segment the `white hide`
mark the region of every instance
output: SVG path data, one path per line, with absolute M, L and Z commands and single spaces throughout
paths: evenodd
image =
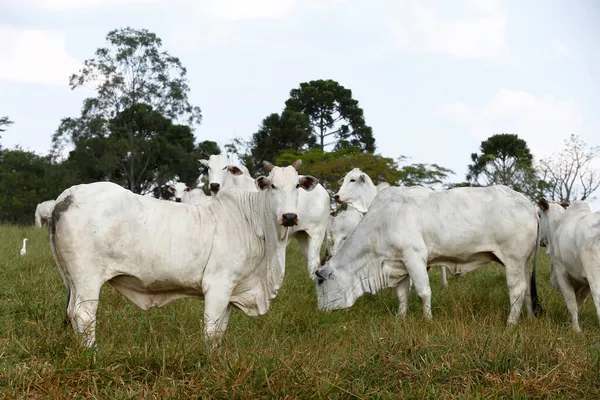
M 538 204 L 541 211 L 541 234 L 547 245 L 547 251 L 551 260 L 551 285 L 562 293 L 571 317 L 572 328 L 577 332 L 581 331 L 578 320 L 578 311 L 587 297 L 591 293 L 599 319 L 600 319 L 600 212 L 592 213 L 588 204 L 583 201 L 575 201 L 565 210 L 563 205 L 542 199 Z
M 365 214 L 378 194 L 392 186 L 388 182 L 383 182 L 375 186 L 371 178 L 358 168 L 354 168 L 343 178 L 338 181 L 341 185 L 339 190 L 335 197 L 337 201 L 344 202 L 361 214 L 361 216 Z M 337 227 L 330 226 L 336 217 L 331 217 L 329 231 L 334 239 L 327 242 L 332 245 L 333 251 L 327 249 L 327 256 L 333 255 L 342 244 L 337 241 L 346 239 L 351 232 L 358 224 L 361 220 L 356 220 L 356 215 L 346 215 L 347 221 L 342 221 L 338 224 L 334 223 Z M 448 286 L 446 266 L 441 266 L 441 284 L 444 289 Z M 434 192 L 432 189 L 419 186 L 417 188 L 424 193 L 430 193 Z M 349 230 L 350 224 L 356 221 L 356 224 Z M 335 232 L 334 229 L 339 229 L 339 232 Z M 412 279 L 409 284 L 412 286 Z
M 185 297 L 205 298 L 204 333 L 213 345 L 218 345 L 227 326 L 231 308 L 235 307 L 252 316 L 265 314 L 280 287 L 284 275 L 287 238 L 290 228 L 282 225 L 283 216 L 297 214 L 298 193 L 313 189 L 317 182 L 315 177 L 298 178 L 296 169 L 299 163 L 284 168 L 274 167 L 268 177 L 260 176 L 261 191 L 256 193 L 231 190 L 205 204 L 183 207 L 177 204 L 135 194 L 113 183 L 101 182 L 74 186 L 64 191 L 57 199 L 54 219 L 50 229 L 50 241 L 52 252 L 69 294 L 67 314 L 75 331 L 81 334 L 85 346 L 94 347 L 96 316 L 101 286 L 107 282 L 143 310 L 163 306 L 173 300 Z
M 233 187 L 252 192 L 258 191 L 254 180 L 250 175 L 248 169 L 244 166 L 236 166 L 231 164 L 229 158 L 223 155 L 211 155 L 208 160 L 203 159 L 199 160 L 201 164 L 207 168 L 209 189 L 214 196 L 221 188 L 228 187 Z
M 174 194 L 175 202 L 179 202 L 194 205 L 203 204 L 209 201 L 210 197 L 205 195 L 202 189 L 196 188 L 197 189 L 192 189 L 182 182 L 177 182 L 174 184 L 169 186 L 169 191 Z
M 389 188 L 377 196 L 363 220 L 324 267 L 317 271 L 318 307 L 324 311 L 350 307 L 363 293 L 375 293 L 386 287 L 395 287 L 400 304 L 399 313 L 403 316 L 406 312 L 409 289 L 407 274 L 412 278 L 417 295 L 421 298 L 425 318 L 431 318 L 431 291 L 426 267 L 445 265 L 455 274 L 464 274 L 497 259 L 505 266 L 511 310 L 507 320 L 510 325 L 518 321 L 524 299 L 530 316 L 533 316 L 528 288 L 527 261 L 535 247 L 538 218 L 534 205 L 523 195 L 505 186 L 499 185 L 487 187 L 467 187 L 426 194 L 416 188 Z
M 40 228 L 47 224 L 51 220 L 52 212 L 55 202 L 54 200 L 49 200 L 38 204 L 36 208 L 35 215 L 35 226 Z
M 320 183 L 311 191 L 300 191 L 298 197 L 298 209 L 299 223 L 291 230 L 290 238 L 296 238 L 302 254 L 308 262 L 308 273 L 311 279 L 315 279 L 314 273 L 320 266 L 320 252 L 326 233 L 330 209 L 330 196 Z M 209 186 L 213 184 L 217 195 L 222 189 L 239 188 L 252 192 L 258 190 L 246 167 L 242 166 L 237 167 L 230 165 L 227 157 L 220 155 L 211 155 L 208 160 L 200 160 L 208 169 L 208 176 Z M 304 175 L 299 175 L 300 179 Z M 215 190 L 212 195 L 215 196 Z

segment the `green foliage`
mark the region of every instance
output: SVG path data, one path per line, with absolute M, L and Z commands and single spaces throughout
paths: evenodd
M 5 150 L 0 153 L 0 221 L 17 223 L 33 224 L 35 209 L 40 202 L 55 198 L 64 190 L 63 181 L 69 177 L 64 171 L 53 170 L 53 166 L 47 157 L 42 157 L 33 153 L 17 148 L 13 150 Z
M 449 277 L 449 289 L 439 290 L 439 268 L 430 269 L 433 321 L 424 321 L 420 302 L 412 290 L 407 317 L 396 317 L 397 301 L 393 288 L 360 297 L 352 308 L 335 312 L 320 312 L 316 306 L 315 284 L 306 274 L 306 263 L 293 240 L 288 248 L 284 282 L 266 315 L 252 318 L 234 308 L 221 350 L 212 354 L 207 351 L 202 335 L 203 302 L 197 299 L 181 299 L 145 313 L 107 284 L 101 290 L 97 324 L 98 350 L 92 354 L 78 347 L 73 329 L 62 325 L 66 302 L 66 291 L 49 250 L 47 230 L 0 225 L 0 337 L 1 361 L 0 398 L 17 399 L 99 398 L 104 399 L 155 398 L 196 398 L 225 399 L 252 398 L 410 399 L 481 398 L 583 399 L 600 397 L 598 378 L 598 320 L 592 300 L 585 302 L 580 312 L 581 334 L 571 333 L 565 303 L 560 293 L 551 287 L 549 258 L 543 251 L 538 269 L 539 294 L 548 313 L 538 320 L 529 320 L 524 313 L 517 327 L 505 327 L 509 306 L 504 268 L 495 263 L 456 279 Z M 22 237 L 29 237 L 27 256 L 19 257 Z
M 467 180 L 472 183 L 487 185 L 495 185 L 500 184 L 508 186 L 515 190 L 523 193 L 534 199 L 538 198 L 545 188 L 546 183 L 538 177 L 538 174 L 533 165 L 533 157 L 525 141 L 514 134 L 497 134 L 480 143 L 480 153 L 473 153 L 471 157 L 472 163 L 469 167 Z
M 452 171 L 434 164 L 413 164 L 400 167 L 394 159 L 375 154 L 362 152 L 360 148 L 350 147 L 334 152 L 323 152 L 319 149 L 312 149 L 306 152 L 290 151 L 283 151 L 276 160 L 276 165 L 288 165 L 298 159 L 303 160 L 300 173 L 318 177 L 321 184 L 330 191 L 335 193 L 339 188 L 338 180 L 343 177 L 354 168 L 359 168 L 364 172 L 369 175 L 375 184 L 386 182 L 393 186 L 400 185 L 410 186 L 415 185 L 431 186 L 443 182 Z
M 362 109 L 358 106 L 358 101 L 352 98 L 352 92 L 333 80 L 317 80 L 301 83 L 299 88 L 290 90 L 290 98 L 285 102 L 286 109 L 302 113 L 308 117 L 312 130 L 319 144 L 320 149 L 324 151 L 326 146 L 334 144 L 335 151 L 350 147 L 357 147 L 366 152 L 373 153 L 376 147 L 372 129 L 366 125 Z M 326 144 L 326 139 L 330 141 Z
M 173 124 L 172 120 L 186 119 L 189 124 L 201 123 L 201 113 L 199 108 L 190 104 L 188 99 L 189 87 L 185 70 L 179 59 L 160 49 L 163 41 L 154 34 L 144 29 L 138 30 L 129 27 L 111 31 L 106 36 L 109 46 L 97 49 L 94 58 L 86 60 L 81 70 L 69 78 L 72 90 L 90 83 L 96 87 L 96 96 L 85 99 L 80 118 L 64 118 L 53 138 L 53 153 L 54 159 L 66 145 L 75 146 L 67 161 L 76 171 L 80 182 L 91 182 L 101 180 L 111 180 L 139 194 L 153 193 L 157 196 L 171 197 L 170 192 L 161 190 L 161 186 L 176 176 L 190 185 L 195 185 L 199 174 L 199 157 L 220 151 L 215 142 L 202 142 L 197 147 L 190 126 Z
M 4 132 L 6 130 L 5 126 L 6 127 L 10 125 L 13 124 L 13 120 L 12 122 L 8 117 L 0 117 L 0 132 Z M 1 144 L 0 146 L 0 152 L 2 149 Z M 0 138 L 1 140 L 1 136 L 0 134 Z
M 253 134 L 249 144 L 252 166 L 248 169 L 257 170 L 262 168 L 262 160 L 274 162 L 281 151 L 290 149 L 293 150 L 300 150 L 314 147 L 316 142 L 315 138 L 312 134 L 308 118 L 304 114 L 290 110 L 284 110 L 281 115 L 274 113 L 264 119 L 258 131 Z

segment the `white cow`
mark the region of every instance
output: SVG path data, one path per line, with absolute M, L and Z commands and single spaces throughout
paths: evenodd
M 199 160 L 202 165 L 206 167 L 208 171 L 209 187 L 212 194 L 216 194 L 223 187 L 235 187 L 247 191 L 255 192 L 258 191 L 254 180 L 250 175 L 248 170 L 244 165 L 239 166 L 231 165 L 229 158 L 223 155 L 211 155 L 208 160 L 204 159 Z
M 590 293 L 593 299 L 599 319 L 600 319 L 600 212 L 592 213 L 588 204 L 583 201 L 574 201 L 565 209 L 566 204 L 555 203 L 542 199 L 538 202 L 541 212 L 541 238 L 547 245 L 547 250 L 551 260 L 551 285 L 561 292 L 564 298 L 571 317 L 572 328 L 577 332 L 581 331 L 578 320 L 578 309 Z
M 365 214 L 378 194 L 384 190 L 391 187 L 388 182 L 383 182 L 376 186 L 368 175 L 358 168 L 354 168 L 343 178 L 338 181 L 341 186 L 337 194 L 334 195 L 334 199 L 340 202 L 344 202 L 353 207 L 363 215 Z M 448 284 L 446 267 L 441 265 L 441 282 L 442 288 L 447 288 Z M 341 232 L 337 237 L 347 237 L 351 231 L 346 232 Z M 434 191 L 429 188 L 421 187 L 421 190 L 430 193 Z M 344 222 L 338 225 L 342 227 L 347 227 L 350 223 Z M 356 219 L 355 216 L 347 217 L 353 221 Z M 337 249 L 341 244 L 339 242 Z M 336 236 L 335 232 L 332 236 Z
M 38 204 L 36 208 L 35 215 L 35 226 L 40 228 L 47 224 L 51 218 L 52 212 L 55 202 L 55 200 L 49 200 Z
M 388 188 L 377 197 L 361 222 L 326 265 L 315 273 L 318 277 L 317 292 L 319 309 L 330 310 L 350 307 L 363 293 L 375 293 L 386 287 L 395 287 L 399 301 L 399 313 L 405 316 L 409 290 L 409 275 L 422 302 L 425 318 L 431 318 L 431 292 L 426 266 L 446 265 L 455 273 L 466 273 L 492 261 L 501 262 L 505 267 L 511 308 L 507 324 L 517 324 L 524 299 L 530 316 L 534 316 L 528 289 L 527 260 L 535 248 L 538 217 L 534 205 L 523 195 L 505 186 L 499 185 L 487 187 L 467 187 L 426 194 L 416 188 Z
M 314 189 L 318 181 L 312 175 L 299 178 L 296 169 L 301 165 L 299 161 L 285 168 L 268 165 L 269 175 L 255 179 L 261 191 L 256 193 L 230 190 L 205 204 L 182 207 L 177 204 L 135 194 L 113 183 L 101 182 L 74 186 L 66 190 L 57 198 L 50 226 L 50 241 L 52 252 L 68 292 L 67 314 L 75 331 L 82 335 L 83 345 L 94 347 L 96 316 L 101 286 L 107 282 L 143 310 L 163 306 L 173 300 L 185 297 L 205 298 L 204 325 L 205 337 L 214 345 L 218 345 L 227 326 L 231 308 L 235 307 L 252 316 L 265 314 L 280 288 L 284 274 L 287 237 L 294 223 L 302 220 L 297 214 L 298 193 Z
M 191 204 L 195 205 L 199 204 L 203 204 L 209 201 L 210 197 L 205 195 L 201 188 L 192 189 L 183 182 L 176 182 L 175 184 L 168 187 L 169 191 L 174 194 L 175 202 L 179 202 L 187 204 Z
M 298 212 L 299 220 L 298 225 L 293 228 L 289 239 L 296 238 L 302 253 L 308 262 L 308 272 L 311 279 L 315 279 L 314 273 L 320 266 L 320 251 L 326 235 L 330 209 L 330 198 L 328 193 L 321 184 L 317 184 L 313 191 L 300 191 L 298 199 Z M 258 190 L 253 182 L 250 186 L 249 181 L 254 182 L 251 178 L 246 167 L 238 167 L 230 165 L 227 157 L 220 155 L 211 155 L 209 160 L 200 160 L 208 169 L 208 177 L 209 185 L 214 197 L 223 189 L 234 187 L 243 188 L 250 192 Z

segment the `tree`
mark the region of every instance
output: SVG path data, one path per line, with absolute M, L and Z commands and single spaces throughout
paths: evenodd
M 251 170 L 256 170 L 262 168 L 262 160 L 274 162 L 281 150 L 294 150 L 299 151 L 314 147 L 316 143 L 316 139 L 312 134 L 308 118 L 302 113 L 286 109 L 280 114 L 274 113 L 265 118 L 262 123 L 257 132 L 253 134 L 249 143 L 249 147 L 251 158 Z
M 13 120 L 12 122 L 8 117 L 0 117 L 0 132 L 3 132 L 7 129 L 3 127 L 6 127 L 10 125 L 13 124 Z M 2 149 L 1 145 L 0 147 L 0 151 Z M 1 140 L 1 136 L 0 134 L 0 138 Z
M 156 185 L 173 177 L 176 168 L 168 168 L 169 164 L 180 165 L 181 157 L 191 160 L 190 154 L 194 152 L 194 137 L 189 126 L 172 124 L 173 119 L 185 119 L 190 126 L 201 121 L 201 113 L 199 108 L 190 104 L 188 99 L 189 87 L 185 70 L 179 59 L 160 49 L 163 41 L 154 34 L 144 29 L 138 30 L 129 27 L 108 32 L 106 38 L 110 47 L 99 48 L 95 53 L 95 57 L 85 61 L 80 71 L 70 77 L 70 85 L 72 90 L 90 83 L 96 88 L 96 96 L 84 100 L 80 118 L 64 118 L 53 138 L 53 154 L 56 159 L 66 144 L 75 145 L 75 151 L 69 156 L 82 162 L 83 181 L 105 179 L 115 181 L 136 193 L 147 193 Z
M 339 189 L 338 179 L 343 178 L 352 168 L 359 168 L 364 172 L 369 175 L 375 184 L 386 182 L 394 186 L 403 185 L 407 186 L 414 185 L 421 185 L 430 186 L 434 184 L 443 182 L 452 171 L 436 165 L 432 167 L 428 164 L 415 164 L 399 167 L 397 162 L 393 159 L 370 153 L 363 153 L 360 148 L 352 147 L 335 152 L 323 152 L 319 149 L 313 149 L 304 152 L 290 151 L 282 152 L 276 161 L 277 165 L 287 165 L 299 158 L 302 162 L 301 173 L 317 176 L 321 184 L 332 194 Z M 401 160 L 406 160 L 403 156 Z
M 593 162 L 600 154 L 600 146 L 592 147 L 587 145 L 579 136 L 571 134 L 569 138 L 564 141 L 564 148 L 559 152 L 540 161 L 540 167 L 543 174 L 548 183 L 547 194 L 546 196 L 555 201 L 564 201 L 585 200 L 600 187 L 600 174 L 598 170 L 593 168 Z
M 366 152 L 373 153 L 376 147 L 372 129 L 366 125 L 362 109 L 358 106 L 358 101 L 353 99 L 351 90 L 345 88 L 335 81 L 331 80 L 315 80 L 308 82 L 301 83 L 299 88 L 290 90 L 290 98 L 285 102 L 286 109 L 302 113 L 308 117 L 312 132 L 316 137 L 321 151 L 325 151 L 326 147 L 333 144 L 335 151 L 349 147 L 357 147 Z M 326 139 L 330 141 L 326 144 Z
M 480 149 L 480 154 L 474 153 L 470 156 L 473 163 L 468 167 L 467 181 L 473 185 L 495 185 L 500 184 L 508 186 L 535 199 L 545 187 L 544 181 L 539 178 L 537 172 L 533 166 L 533 157 L 525 141 L 514 134 L 496 134 L 481 142 Z

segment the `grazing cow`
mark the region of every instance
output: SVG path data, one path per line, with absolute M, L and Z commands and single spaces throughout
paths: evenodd
M 524 299 L 530 316 L 534 316 L 528 289 L 527 260 L 535 248 L 538 219 L 535 207 L 525 196 L 502 185 L 486 187 L 467 187 L 426 194 L 416 188 L 388 188 L 377 197 L 361 222 L 326 265 L 316 272 L 318 305 L 323 311 L 350 307 L 363 293 L 375 293 L 386 287 L 395 287 L 400 304 L 399 313 L 405 316 L 409 289 L 408 273 L 421 300 L 425 318 L 431 318 L 431 292 L 426 266 L 446 265 L 455 273 L 466 273 L 492 261 L 501 262 L 505 267 L 511 308 L 507 324 L 517 324 Z
M 169 191 L 174 194 L 175 202 L 179 202 L 187 204 L 191 204 L 195 205 L 199 204 L 203 204 L 209 201 L 210 197 L 205 195 L 201 188 L 192 189 L 182 182 L 176 182 L 175 184 L 168 187 Z
M 231 165 L 229 158 L 223 155 L 211 155 L 208 160 L 204 159 L 199 160 L 201 164 L 207 168 L 208 172 L 208 176 L 209 188 L 212 194 L 217 194 L 222 187 L 235 187 L 247 191 L 255 192 L 258 191 L 254 180 L 250 175 L 248 169 L 244 166 L 237 166 Z
M 374 184 L 370 177 L 358 168 L 354 168 L 343 178 L 338 181 L 341 186 L 338 192 L 334 197 L 335 201 L 344 202 L 348 204 L 364 215 L 367 211 L 378 194 L 384 190 L 391 187 L 388 182 L 383 182 L 376 186 Z M 442 288 L 447 288 L 448 284 L 446 267 L 442 264 L 441 269 L 441 284 Z M 422 190 L 432 193 L 433 189 L 422 187 Z M 348 231 L 346 237 L 351 233 Z M 338 236 L 345 236 L 343 233 Z M 347 227 L 347 224 L 342 225 Z
M 293 226 L 302 220 L 297 214 L 298 193 L 315 189 L 318 180 L 311 176 L 298 177 L 297 170 L 300 160 L 285 168 L 268 165 L 269 175 L 256 178 L 260 192 L 250 193 L 238 190 L 230 190 L 205 204 L 182 207 L 174 203 L 137 195 L 109 181 L 72 186 L 58 197 L 50 225 L 50 242 L 53 255 L 68 292 L 67 315 L 75 331 L 82 335 L 83 345 L 94 347 L 96 314 L 101 286 L 107 282 L 143 310 L 163 306 L 173 300 L 185 297 L 203 298 L 205 302 L 204 321 L 205 338 L 217 346 L 227 326 L 231 308 L 235 307 L 252 316 L 265 314 L 280 288 L 284 274 L 287 237 Z
M 308 262 L 308 273 L 312 280 L 316 279 L 314 273 L 320 266 L 320 251 L 326 235 L 330 209 L 330 198 L 328 192 L 318 183 L 313 191 L 300 191 L 298 197 L 298 212 L 299 220 L 298 225 L 293 228 L 289 238 L 295 237 L 303 255 Z M 209 185 L 214 197 L 223 189 L 234 187 L 242 188 L 251 192 L 257 190 L 255 184 L 248 184 L 249 181 L 254 182 L 251 178 L 246 167 L 238 167 L 230 165 L 227 157 L 219 155 L 211 155 L 209 160 L 199 160 L 207 167 Z
M 572 328 L 577 332 L 581 331 L 578 320 L 578 309 L 590 293 L 593 299 L 599 319 L 600 319 L 600 212 L 592 212 L 588 204 L 583 201 L 575 201 L 570 204 L 550 202 L 542 198 L 538 203 L 541 213 L 541 240 L 546 243 L 551 262 L 551 285 L 562 293 L 571 317 Z
M 35 215 L 35 226 L 40 228 L 47 224 L 51 218 L 52 212 L 55 202 L 55 200 L 49 200 L 38 204 L 36 208 Z

